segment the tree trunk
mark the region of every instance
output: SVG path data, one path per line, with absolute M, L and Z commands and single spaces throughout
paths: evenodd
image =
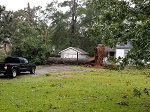
M 73 0 L 72 3 L 73 3 L 71 9 L 72 20 L 71 23 L 71 33 L 70 42 L 70 46 L 73 46 L 73 43 L 75 39 L 75 28 L 77 16 L 76 14 L 77 8 L 77 4 L 76 0 Z

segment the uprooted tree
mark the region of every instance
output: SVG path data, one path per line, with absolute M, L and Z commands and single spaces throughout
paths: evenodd
M 94 48 L 95 52 L 95 65 L 98 65 L 103 66 L 103 61 L 106 56 L 106 52 L 105 47 L 103 44 L 99 44 L 98 46 Z

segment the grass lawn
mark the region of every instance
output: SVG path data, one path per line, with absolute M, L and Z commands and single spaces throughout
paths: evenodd
M 131 69 L 126 69 L 122 71 L 118 71 L 102 69 L 82 68 L 83 69 L 88 69 L 90 72 L 58 72 L 40 75 L 30 75 L 18 76 L 17 78 L 13 79 L 4 78 L 0 78 L 0 112 L 85 112 L 143 112 L 150 112 L 150 96 L 147 94 L 150 94 L 150 70 L 146 69 L 141 70 Z M 80 67 L 75 67 L 76 69 L 80 69 Z

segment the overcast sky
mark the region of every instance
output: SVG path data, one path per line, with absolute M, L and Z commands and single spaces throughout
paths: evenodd
M 24 7 L 27 7 L 27 3 L 29 2 L 31 7 L 35 6 L 39 6 L 39 5 L 43 7 L 44 8 L 48 2 L 49 3 L 50 3 L 54 0 L 0 0 L 0 5 L 2 5 L 6 6 L 6 10 L 11 10 L 16 11 L 20 9 L 24 9 Z M 65 0 L 57 0 L 61 2 Z

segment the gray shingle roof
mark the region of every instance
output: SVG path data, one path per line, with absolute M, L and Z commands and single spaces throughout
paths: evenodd
M 75 49 L 83 54 L 89 54 L 87 52 L 79 48 L 73 47 Z
M 114 52 L 116 51 L 112 48 L 108 46 L 105 46 L 105 50 L 108 52 Z M 102 44 L 98 44 L 98 46 L 104 45 Z
M 69 47 L 59 52 L 60 53 L 65 51 L 69 49 L 72 49 L 76 51 L 77 52 L 78 52 L 82 54 L 89 54 L 87 52 L 79 48 L 73 47 Z
M 105 50 L 109 52 L 115 52 L 115 50 L 107 46 L 105 46 Z
M 123 44 L 121 43 L 116 45 L 116 49 L 131 49 L 132 47 L 132 45 L 129 41 L 127 44 Z

